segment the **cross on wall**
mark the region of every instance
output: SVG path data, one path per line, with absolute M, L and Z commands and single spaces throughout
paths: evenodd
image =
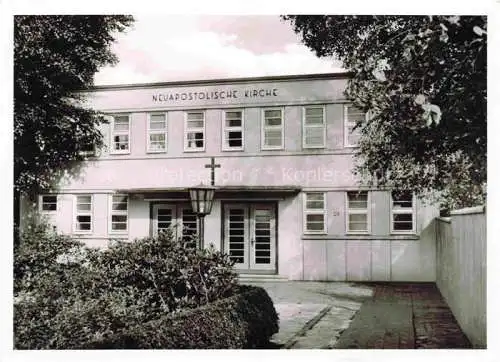
M 205 168 L 211 168 L 211 186 L 214 186 L 215 184 L 215 168 L 219 168 L 222 166 L 219 164 L 215 164 L 215 158 L 213 157 L 211 157 L 211 163 L 205 165 Z

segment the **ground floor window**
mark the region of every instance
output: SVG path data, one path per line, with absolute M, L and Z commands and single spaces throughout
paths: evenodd
M 126 233 L 128 230 L 128 196 L 124 195 L 111 195 L 111 204 L 110 211 L 111 209 L 110 222 L 110 233 Z
M 76 195 L 76 209 L 75 232 L 92 232 L 92 222 L 93 200 L 92 195 Z
M 346 227 L 347 233 L 370 233 L 370 212 L 369 193 L 366 191 L 348 191 L 346 194 L 347 198 L 346 203 Z
M 327 230 L 326 225 L 326 194 L 323 192 L 306 192 L 304 195 L 304 233 L 326 233 Z
M 391 233 L 413 233 L 416 231 L 415 222 L 415 216 L 416 212 L 415 205 L 415 197 L 413 193 L 409 191 L 392 191 L 391 196 Z

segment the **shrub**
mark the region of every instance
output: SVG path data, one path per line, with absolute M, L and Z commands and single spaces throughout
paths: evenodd
M 186 247 L 174 239 L 171 234 L 166 233 L 154 238 L 147 238 L 133 242 L 118 242 L 106 250 L 91 250 L 67 236 L 58 235 L 46 228 L 33 228 L 21 238 L 21 243 L 15 254 L 16 288 L 15 293 L 17 300 L 14 306 L 14 319 L 15 347 L 24 349 L 73 348 L 97 339 L 121 333 L 125 329 L 133 325 L 140 325 L 186 308 L 194 308 L 233 295 L 238 282 L 229 257 L 211 248 L 202 251 Z
M 237 284 L 237 275 L 233 269 L 233 264 L 227 255 L 217 251 L 212 247 L 202 250 L 187 247 L 176 240 L 170 233 L 166 232 L 156 237 L 145 238 L 131 243 L 127 242 L 118 242 L 106 250 L 98 254 L 91 265 L 95 265 L 95 273 L 99 275 L 100 286 L 96 289 L 123 288 L 133 285 L 140 291 L 148 291 L 149 301 L 149 307 L 161 314 L 168 313 L 181 309 L 196 307 L 231 295 L 232 291 Z
M 266 346 L 271 336 L 278 331 L 278 316 L 269 295 L 263 288 L 258 287 L 242 286 L 235 295 L 197 308 L 166 315 L 161 318 L 153 320 L 143 324 L 134 324 L 118 333 L 102 335 L 89 343 L 83 343 L 73 347 L 83 349 L 87 348 L 110 349 L 124 348 L 133 349 L 220 349 L 257 348 Z
M 25 231 L 21 233 L 18 244 L 14 245 L 14 293 L 27 292 L 39 290 L 49 279 L 52 283 L 55 276 L 64 272 L 66 265 L 60 263 L 61 256 L 65 255 L 76 258 L 80 251 L 85 249 L 82 243 L 66 235 L 57 234 L 47 222 L 36 222 L 29 219 Z

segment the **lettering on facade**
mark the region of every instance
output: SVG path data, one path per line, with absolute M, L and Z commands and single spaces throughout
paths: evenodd
M 260 88 L 258 89 L 247 89 L 243 90 L 235 89 L 228 89 L 211 91 L 191 92 L 160 93 L 151 95 L 153 102 L 169 102 L 186 101 L 209 100 L 241 99 L 242 98 L 253 98 L 278 97 L 278 89 L 274 88 Z

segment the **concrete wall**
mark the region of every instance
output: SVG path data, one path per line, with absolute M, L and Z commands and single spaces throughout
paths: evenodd
M 484 207 L 459 210 L 453 213 L 449 220 L 437 219 L 437 234 L 437 285 L 462 329 L 474 346 L 479 347 L 486 347 L 486 221 L 486 211 Z

